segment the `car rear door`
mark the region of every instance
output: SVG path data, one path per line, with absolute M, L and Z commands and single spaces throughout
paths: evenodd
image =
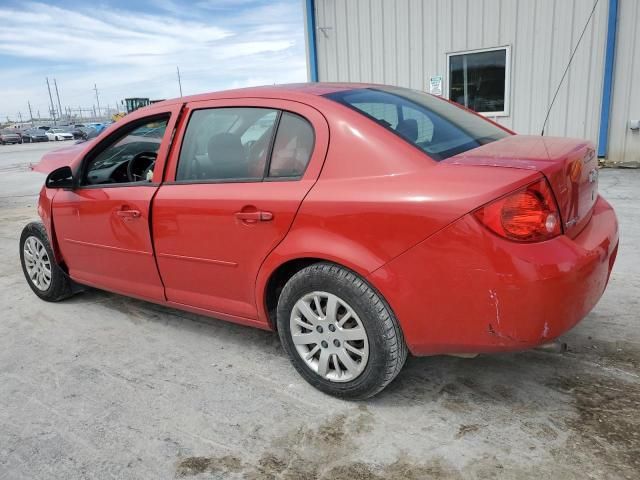
M 167 169 L 167 175 L 154 200 L 153 211 L 153 239 L 159 268 L 168 301 L 240 319 L 256 320 L 255 285 L 258 270 L 265 257 L 286 235 L 302 201 L 317 179 L 328 147 L 328 126 L 323 116 L 312 107 L 295 102 L 273 99 L 250 99 L 246 98 L 196 102 L 187 105 L 176 135 L 180 140 L 172 150 Z
M 88 152 L 83 159 L 78 172 L 74 172 L 78 184 L 74 189 L 56 191 L 52 205 L 53 223 L 62 256 L 72 278 L 82 283 L 129 295 L 155 300 L 164 300 L 164 293 L 154 258 L 150 232 L 150 205 L 162 178 L 165 161 L 180 105 L 171 105 L 151 110 L 137 112 Z M 131 182 L 126 176 L 127 163 L 136 152 L 153 151 L 157 156 L 151 178 Z

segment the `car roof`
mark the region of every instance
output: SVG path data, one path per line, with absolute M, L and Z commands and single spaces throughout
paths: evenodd
M 300 100 L 307 99 L 340 91 L 350 90 L 360 88 L 380 87 L 383 85 L 379 85 L 364 83 L 340 83 L 311 82 L 307 83 L 301 83 L 250 87 L 206 93 L 182 97 L 166 100 L 152 104 L 143 109 L 154 109 L 159 106 L 174 105 L 178 103 L 182 103 L 231 98 L 255 97 L 256 98 L 276 98 L 286 100 Z

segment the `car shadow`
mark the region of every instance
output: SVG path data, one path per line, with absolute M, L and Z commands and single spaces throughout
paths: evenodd
M 563 355 L 531 351 L 518 353 L 480 355 L 474 358 L 462 358 L 447 356 L 415 357 L 409 356 L 404 367 L 396 379 L 374 398 L 364 401 L 373 405 L 400 407 L 419 404 L 426 405 L 446 399 L 446 406 L 454 411 L 463 412 L 473 406 L 528 404 L 535 400 L 529 392 L 532 388 L 542 391 L 553 385 L 553 380 L 565 370 L 570 373 L 572 361 Z M 104 308 L 122 313 L 133 323 L 155 322 L 178 328 L 182 331 L 210 337 L 248 352 L 257 347 L 264 353 L 277 356 L 287 363 L 286 355 L 280 344 L 277 333 L 258 329 L 195 314 L 116 294 L 90 289 L 66 301 L 83 305 L 99 304 Z

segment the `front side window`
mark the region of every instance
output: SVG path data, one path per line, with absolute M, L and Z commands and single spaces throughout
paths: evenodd
M 477 112 L 492 114 L 507 114 L 507 100 L 508 60 L 507 47 L 493 50 L 448 55 L 449 81 L 449 99 Z
M 85 168 L 83 177 L 81 181 L 82 185 L 96 185 L 141 182 L 150 182 L 153 175 L 153 169 L 162 140 L 164 136 L 169 117 L 167 116 L 137 123 L 130 129 L 119 135 L 116 133 L 116 140 L 110 144 L 95 156 L 91 158 Z
M 447 158 L 508 136 L 509 133 L 484 119 L 443 100 L 421 92 L 397 87 L 383 87 L 379 88 L 366 88 L 334 92 L 325 96 L 353 109 L 396 134 L 437 161 Z M 388 121 L 388 112 L 394 109 L 398 118 L 396 125 Z M 370 108 L 371 104 L 376 104 L 376 108 Z M 360 107 L 367 104 L 366 108 Z
M 176 181 L 260 180 L 263 178 L 270 146 L 278 113 L 277 110 L 264 108 L 230 107 L 196 110 L 192 114 L 184 137 L 176 175 Z

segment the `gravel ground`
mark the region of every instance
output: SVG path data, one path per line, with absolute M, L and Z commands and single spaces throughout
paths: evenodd
M 600 190 L 615 206 L 621 222 L 621 247 L 608 290 L 593 312 L 563 339 L 571 349 L 565 354 L 530 352 L 463 359 L 448 357 L 409 358 L 404 371 L 382 394 L 366 402 L 343 402 L 319 393 L 300 379 L 285 357 L 276 335 L 177 311 L 93 289 L 57 305 L 39 301 L 27 287 L 19 265 L 18 238 L 23 225 L 35 217 L 35 195 L 44 179 L 26 167 L 58 144 L 47 144 L 0 146 L 0 438 L 0 479 L 63 479 L 153 478 L 342 479 L 575 478 L 640 479 L 640 270 L 640 170 L 602 170 Z

